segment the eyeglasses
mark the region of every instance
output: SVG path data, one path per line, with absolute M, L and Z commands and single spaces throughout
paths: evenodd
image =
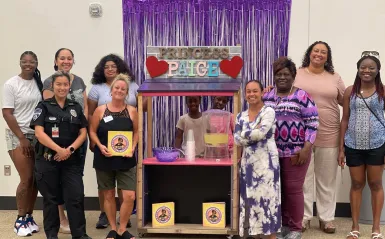
M 379 53 L 378 51 L 363 51 L 361 55 L 361 57 L 370 56 L 376 57 L 378 59 L 380 58 Z
M 117 69 L 117 66 L 115 65 L 105 65 L 104 68 L 105 70 L 112 69 Z
M 37 63 L 37 61 L 20 61 L 20 62 L 22 65 L 31 64 L 33 65 Z

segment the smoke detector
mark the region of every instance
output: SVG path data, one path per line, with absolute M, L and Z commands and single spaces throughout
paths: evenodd
M 102 15 L 102 7 L 100 3 L 90 3 L 89 6 L 89 13 L 91 17 L 95 17 L 95 18 L 103 16 Z

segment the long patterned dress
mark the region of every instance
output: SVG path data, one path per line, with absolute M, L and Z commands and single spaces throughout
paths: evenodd
M 262 234 L 267 235 L 279 232 L 281 225 L 280 175 L 279 158 L 274 136 L 275 128 L 275 110 L 269 107 L 264 106 L 253 122 L 249 122 L 249 115 L 247 110 L 237 115 L 234 137 L 236 144 L 243 146 L 243 152 L 240 170 L 240 211 L 239 232 L 240 236 L 253 236 Z

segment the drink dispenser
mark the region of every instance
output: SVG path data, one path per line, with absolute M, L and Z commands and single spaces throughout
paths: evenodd
M 204 141 L 205 147 L 204 158 L 211 160 L 219 160 L 230 159 L 229 146 L 229 134 L 231 134 L 230 125 L 231 117 L 231 113 L 227 111 L 220 110 L 214 109 L 203 112 L 204 131 Z

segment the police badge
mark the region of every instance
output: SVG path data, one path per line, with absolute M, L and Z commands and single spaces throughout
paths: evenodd
M 71 108 L 70 113 L 73 117 L 77 117 L 77 114 L 75 110 L 73 108 L 72 110 Z

